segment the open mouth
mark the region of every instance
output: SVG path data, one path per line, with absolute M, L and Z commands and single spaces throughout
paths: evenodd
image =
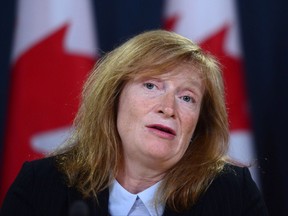
M 175 136 L 176 134 L 176 132 L 172 129 L 168 127 L 161 125 L 149 125 L 148 128 L 156 129 L 157 130 L 170 134 Z

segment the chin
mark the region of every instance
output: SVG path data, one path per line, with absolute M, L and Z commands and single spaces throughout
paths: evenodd
M 155 153 L 150 153 L 149 158 L 154 161 L 160 163 L 168 163 L 173 165 L 173 164 L 177 163 L 177 161 L 181 158 L 175 157 L 175 155 L 171 155 L 171 153 L 169 154 L 161 152 L 156 152 L 158 153 L 153 152 Z

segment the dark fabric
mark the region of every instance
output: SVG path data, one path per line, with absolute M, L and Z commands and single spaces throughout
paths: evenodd
M 282 0 L 270 1 L 266 0 L 238 0 L 239 18 L 241 30 L 245 61 L 248 92 L 250 99 L 253 128 L 256 147 L 258 155 L 258 163 L 261 169 L 260 176 L 263 195 L 266 201 L 270 214 L 275 216 L 288 215 L 288 174 L 287 169 L 288 159 L 287 155 L 288 149 L 287 141 L 288 103 L 288 34 L 287 22 L 288 20 L 288 0 Z
M 93 198 L 85 200 L 80 195 L 75 189 L 66 187 L 64 176 L 55 168 L 54 158 L 47 158 L 41 160 L 30 162 L 26 162 L 23 166 L 18 176 L 8 192 L 3 204 L 2 209 L 1 216 L 10 216 L 14 215 L 31 216 L 62 216 L 69 215 L 69 209 L 75 206 L 75 202 L 80 201 L 89 208 L 90 215 L 108 215 L 108 204 L 109 194 L 108 189 L 99 194 L 99 205 Z M 225 167 L 224 171 L 212 183 L 204 195 L 200 198 L 199 202 L 188 211 L 180 213 L 174 212 L 168 208 L 165 209 L 164 216 L 182 215 L 209 216 L 207 215 L 220 216 L 248 216 L 267 215 L 266 208 L 261 195 L 251 177 L 247 168 L 241 168 L 229 165 Z
M 163 10 L 164 0 L 136 0 L 138 1 L 132 0 L 121 1 L 117 0 L 92 0 L 94 7 L 95 15 L 97 26 L 97 38 L 101 49 L 100 53 L 110 51 L 128 39 L 135 35 L 151 29 L 158 29 L 162 27 Z
M 69 215 L 68 212 L 71 206 L 77 201 L 82 200 L 89 206 L 89 210 L 94 216 L 97 211 L 97 215 L 107 215 L 108 207 L 108 191 L 103 192 L 100 196 L 101 206 L 96 205 L 96 201 L 92 199 L 84 200 L 81 195 L 73 188 L 66 187 L 64 174 L 59 172 L 55 166 L 54 158 L 47 158 L 31 162 L 26 162 L 9 190 L 3 203 L 1 211 L 1 216 L 15 215 L 44 216 L 62 216 Z
M 5 131 L 5 124 L 7 120 L 6 114 L 7 112 L 8 90 L 9 84 L 10 62 L 10 58 L 12 51 L 12 41 L 13 37 L 15 20 L 16 4 L 16 0 L 10 0 L 8 1 L 1 1 L 0 6 L 0 48 L 0 105 L 0 163 L 2 160 L 1 156 L 2 156 Z M 2 168 L 0 165 L 0 169 Z M 1 174 L 1 169 L 0 172 Z

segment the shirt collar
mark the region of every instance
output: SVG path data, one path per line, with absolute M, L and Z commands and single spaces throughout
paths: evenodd
M 164 211 L 164 204 L 162 203 L 157 203 L 156 207 L 158 208 L 156 210 L 155 205 L 155 200 L 154 198 L 156 197 L 157 191 L 160 185 L 161 181 L 155 184 L 141 192 L 137 194 L 133 194 L 129 192 L 120 185 L 116 179 L 115 179 L 109 189 L 110 192 L 109 197 L 109 211 L 112 215 L 116 215 L 120 213 L 124 215 L 128 215 L 128 214 L 136 200 L 137 196 L 140 198 L 151 215 L 162 215 Z

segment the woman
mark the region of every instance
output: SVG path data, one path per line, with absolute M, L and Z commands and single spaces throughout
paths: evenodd
M 261 196 L 247 169 L 231 165 L 226 158 L 228 143 L 228 127 L 221 73 L 218 64 L 213 57 L 202 51 L 196 44 L 177 34 L 161 30 L 155 30 L 138 35 L 105 56 L 96 65 L 84 86 L 82 103 L 75 121 L 75 131 L 66 145 L 53 156 L 42 160 L 25 163 L 17 178 L 7 194 L 2 210 L 2 215 L 72 215 L 79 211 L 81 215 L 242 215 L 267 215 L 266 208 Z

